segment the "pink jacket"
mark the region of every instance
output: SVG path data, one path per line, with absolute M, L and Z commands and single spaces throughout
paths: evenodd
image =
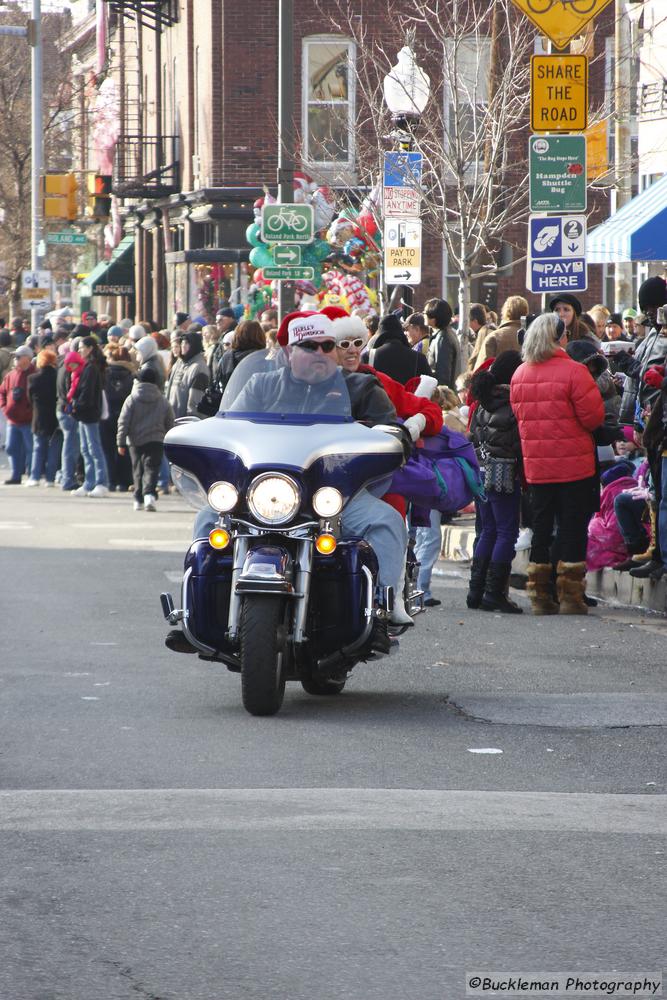
M 600 509 L 590 521 L 588 529 L 588 539 L 586 559 L 587 570 L 593 571 L 619 564 L 628 557 L 628 552 L 619 528 L 614 509 L 614 501 L 616 496 L 626 490 L 634 489 L 638 483 L 633 477 L 625 476 L 610 483 L 601 491 Z

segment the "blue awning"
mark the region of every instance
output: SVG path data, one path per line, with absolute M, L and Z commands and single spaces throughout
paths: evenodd
M 667 174 L 633 199 L 602 224 L 590 232 L 587 239 L 587 263 L 613 263 L 635 261 L 667 261 Z

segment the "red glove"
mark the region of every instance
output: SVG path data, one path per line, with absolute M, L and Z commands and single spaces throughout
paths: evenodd
M 648 386 L 655 389 L 661 389 L 665 375 L 665 366 L 661 365 L 648 368 L 643 377 L 644 383 Z

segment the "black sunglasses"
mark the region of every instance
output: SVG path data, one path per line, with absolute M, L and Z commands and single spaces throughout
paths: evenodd
M 332 352 L 335 349 L 336 345 L 335 341 L 326 341 L 322 342 L 318 341 L 306 340 L 296 344 L 295 346 L 308 352 L 314 353 L 321 349 L 323 353 L 328 354 Z

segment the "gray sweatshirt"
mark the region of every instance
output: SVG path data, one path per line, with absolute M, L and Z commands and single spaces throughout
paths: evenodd
M 128 443 L 134 447 L 154 442 L 162 442 L 167 432 L 174 424 L 174 413 L 172 407 L 159 390 L 156 384 L 145 382 L 135 382 L 129 395 L 123 404 L 118 421 L 117 440 L 117 447 L 125 447 Z

